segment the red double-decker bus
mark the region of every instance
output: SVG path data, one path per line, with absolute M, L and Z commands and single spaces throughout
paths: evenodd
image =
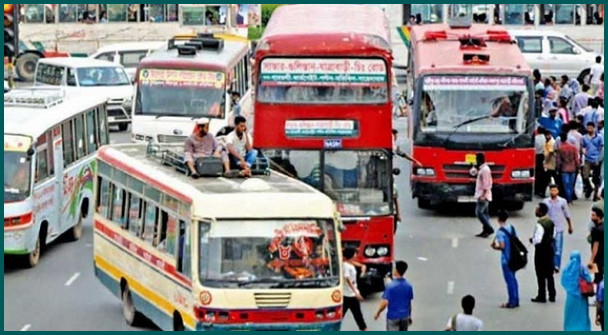
M 383 278 L 391 273 L 394 251 L 393 240 L 394 228 L 392 142 L 391 65 L 390 33 L 385 15 L 379 8 L 361 5 L 292 5 L 279 8 L 272 17 L 256 49 L 255 58 L 256 97 L 255 101 L 254 146 L 269 156 L 275 169 L 306 182 L 334 199 L 345 223 L 344 245 L 357 248 L 359 261 L 367 266 L 374 288 L 383 288 Z
M 428 208 L 443 202 L 475 202 L 476 153 L 484 153 L 492 171 L 494 183 L 493 189 L 494 203 L 516 210 L 523 208 L 524 202 L 532 200 L 535 164 L 534 135 L 535 120 L 533 83 L 530 78 L 532 73 L 518 47 L 504 29 L 491 26 L 465 24 L 458 27 L 443 24 L 416 26 L 411 29 L 410 57 L 408 87 L 413 104 L 413 111 L 411 121 L 413 141 L 413 155 L 424 165 L 412 170 L 411 181 L 413 197 L 417 198 L 419 207 Z

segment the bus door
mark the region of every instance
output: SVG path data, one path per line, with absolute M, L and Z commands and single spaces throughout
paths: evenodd
M 52 143 L 52 131 L 47 131 L 36 140 L 36 146 L 34 178 L 34 207 L 33 211 L 37 222 L 48 222 L 48 234 L 43 235 L 49 238 L 53 238 L 60 233 L 57 229 L 60 218 L 57 209 L 58 208 L 57 201 L 62 197 L 58 197 L 55 172 L 56 168 L 54 163 L 55 159 Z M 44 243 L 47 241 L 40 241 Z
M 63 141 L 62 137 L 61 126 L 57 126 L 51 131 L 52 135 L 53 157 L 53 161 L 55 169 L 55 176 L 54 180 L 55 190 L 55 198 L 57 202 L 55 208 L 57 220 L 61 220 L 61 210 L 63 206 L 63 201 L 64 197 L 63 190 L 63 172 L 64 168 L 63 145 Z

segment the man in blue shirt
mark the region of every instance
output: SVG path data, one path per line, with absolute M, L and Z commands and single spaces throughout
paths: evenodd
M 587 135 L 583 136 L 582 147 L 583 153 L 585 156 L 585 162 L 583 172 L 583 179 L 586 190 L 586 198 L 590 197 L 593 192 L 595 201 L 597 201 L 599 187 L 601 183 L 600 176 L 601 178 L 601 157 L 603 150 L 603 138 L 596 133 L 596 128 L 594 122 L 589 122 L 587 125 Z M 595 188 L 592 188 L 589 178 L 592 177 Z
M 604 329 L 604 280 L 602 280 L 598 286 L 598 289 L 596 299 L 596 324 L 600 325 L 603 333 Z
M 394 280 L 386 288 L 382 297 L 382 301 L 374 317 L 376 321 L 382 312 L 388 307 L 387 318 L 387 331 L 407 331 L 412 322 L 411 311 L 412 311 L 413 289 L 409 282 L 404 277 L 409 265 L 403 261 L 397 261 L 395 265 Z
M 501 251 L 501 263 L 503 274 L 503 276 L 507 286 L 508 296 L 508 302 L 500 306 L 501 308 L 512 309 L 519 307 L 519 302 L 518 283 L 514 272 L 509 268 L 509 264 L 511 248 L 510 235 L 516 236 L 516 232 L 513 226 L 507 223 L 508 218 L 508 214 L 505 210 L 498 213 L 498 222 L 500 227 L 492 244 L 491 247 L 495 250 Z
M 555 106 L 551 106 L 549 112 L 549 117 L 544 117 L 539 118 L 539 124 L 548 131 L 550 131 L 554 138 L 558 138 L 562 130 L 563 125 L 563 121 L 557 117 L 558 108 Z

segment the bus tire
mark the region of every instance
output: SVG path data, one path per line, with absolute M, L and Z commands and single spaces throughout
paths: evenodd
M 35 77 L 35 72 L 38 61 L 42 57 L 38 54 L 33 52 L 27 52 L 17 57 L 15 64 L 16 73 L 19 78 L 20 79 L 27 82 L 33 82 Z
M 81 207 L 81 211 L 79 217 L 78 223 L 70 229 L 67 236 L 69 241 L 74 242 L 79 240 L 82 236 L 83 231 L 84 219 L 88 217 L 88 206 L 89 208 L 88 202 L 89 204 L 88 199 L 84 199 L 82 204 Z
M 32 268 L 36 267 L 39 263 L 41 254 L 45 244 L 46 238 L 46 227 L 47 225 L 46 222 L 41 225 L 40 231 L 37 238 L 35 246 L 33 251 L 23 257 L 23 265 L 27 268 Z
M 127 283 L 125 283 L 123 288 L 121 294 L 123 305 L 123 315 L 127 324 L 131 327 L 136 327 L 141 323 L 142 319 L 142 315 L 137 311 L 133 302 L 131 293 Z
M 180 313 L 176 312 L 174 312 L 174 316 L 173 320 L 174 325 L 173 330 L 176 331 L 185 331 L 185 327 Z
M 127 131 L 129 126 L 129 124 L 127 123 L 119 123 L 118 126 L 119 131 L 122 132 Z
M 428 210 L 432 209 L 431 203 L 430 200 L 425 199 L 421 198 L 418 198 L 417 204 L 418 208 L 424 210 Z

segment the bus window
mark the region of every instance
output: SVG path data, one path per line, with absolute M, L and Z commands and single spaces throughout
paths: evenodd
M 87 151 L 89 154 L 93 153 L 97 151 L 97 129 L 96 124 L 95 115 L 93 110 L 86 112 L 86 124 L 87 142 L 86 140 L 87 146 Z
M 62 124 L 62 137 L 63 149 L 64 167 L 71 165 L 74 161 L 73 128 L 73 120 L 69 120 Z
M 75 134 L 76 154 L 77 152 L 76 160 L 79 160 L 86 156 L 85 145 L 86 141 L 85 140 L 85 136 L 83 118 L 81 114 L 75 118 Z
M 48 146 L 47 148 L 48 158 L 48 166 L 49 176 L 53 176 L 54 174 L 54 149 L 52 131 L 48 131 L 46 134 Z
M 99 146 L 101 146 L 105 145 L 109 143 L 108 136 L 106 120 L 107 116 L 105 107 L 99 107 L 97 113 L 98 118 L 99 136 Z
M 168 219 L 169 219 L 168 213 L 164 211 L 160 211 L 160 220 L 159 224 L 158 231 L 160 234 L 157 246 L 159 250 L 164 251 L 166 250 L 166 243 L 167 235 L 166 237 Z
M 46 147 L 45 149 L 38 151 L 36 157 L 36 167 L 37 165 L 36 172 L 35 183 L 37 183 L 46 179 L 49 177 L 48 168 L 48 153 Z
M 123 229 L 127 229 L 126 222 L 124 213 L 125 201 L 125 192 L 119 187 L 114 186 L 112 201 L 112 221 L 120 225 Z
M 138 196 L 132 195 L 130 197 L 130 202 L 128 218 L 128 227 L 129 231 L 133 236 L 140 237 L 141 233 L 142 221 L 142 207 L 141 209 L 142 201 Z
M 144 227 L 142 235 L 142 239 L 150 244 L 155 245 L 157 230 L 157 224 L 158 208 L 148 202 L 145 207 L 144 223 Z
M 160 250 L 172 255 L 175 255 L 176 248 L 177 230 L 177 218 L 172 214 L 162 211 L 161 216 L 161 233 L 160 242 L 158 246 Z
M 179 222 L 180 229 L 179 234 L 179 242 L 178 265 L 177 267 L 178 271 L 190 279 L 191 273 L 191 253 L 190 232 L 189 225 L 185 221 L 181 220 Z
M 97 202 L 98 213 L 104 218 L 109 218 L 109 212 L 111 192 L 111 185 L 107 180 L 100 177 L 98 185 L 100 185 L 98 193 Z

